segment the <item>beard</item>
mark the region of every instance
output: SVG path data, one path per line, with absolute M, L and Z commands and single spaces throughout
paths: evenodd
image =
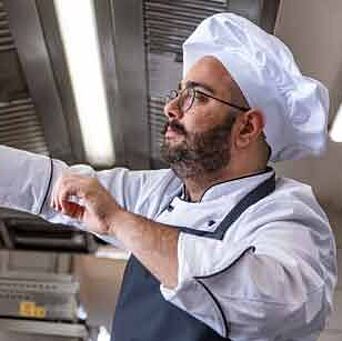
M 173 146 L 165 137 L 161 148 L 161 156 L 170 166 L 173 169 L 177 176 L 183 179 L 188 178 L 192 178 L 215 172 L 220 170 L 229 164 L 231 158 L 230 151 L 230 138 L 232 127 L 235 121 L 235 116 L 229 115 L 223 125 L 212 128 L 207 131 L 200 133 L 188 133 L 180 123 L 172 121 L 165 124 L 164 131 L 164 135 L 168 127 L 184 137 L 183 141 Z

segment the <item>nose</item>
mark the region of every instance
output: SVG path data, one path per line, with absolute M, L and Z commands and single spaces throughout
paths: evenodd
M 178 97 L 177 97 L 165 104 L 164 108 L 164 112 L 165 116 L 169 119 L 180 119 L 183 115 L 182 111 L 180 110 L 178 101 Z

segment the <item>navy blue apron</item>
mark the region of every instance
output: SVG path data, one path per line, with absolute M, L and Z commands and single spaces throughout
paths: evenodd
M 228 336 L 222 337 L 207 325 L 193 317 L 189 314 L 164 299 L 160 292 L 160 282 L 133 256 L 131 256 L 126 267 L 120 294 L 116 309 L 111 336 L 111 341 L 210 341 L 229 340 Z M 275 188 L 275 174 L 263 182 L 243 198 L 227 215 L 222 221 L 216 230 L 212 232 L 206 232 L 185 228 L 179 227 L 183 232 L 196 234 L 202 237 L 213 238 L 222 240 L 226 231 L 239 217 L 246 209 L 272 192 Z M 229 334 L 229 326 L 225 319 L 226 335 Z M 209 292 L 217 304 L 219 309 L 222 311 L 214 296 Z

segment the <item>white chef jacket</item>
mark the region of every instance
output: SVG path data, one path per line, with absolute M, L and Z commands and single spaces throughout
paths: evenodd
M 246 210 L 229 228 L 222 239 L 207 238 L 185 232 L 180 233 L 178 244 L 178 286 L 172 290 L 161 285 L 160 290 L 164 298 L 208 325 L 221 335 L 232 340 L 317 340 L 319 333 L 324 327 L 326 319 L 332 307 L 333 292 L 336 282 L 336 255 L 334 238 L 326 216 L 315 199 L 310 187 L 296 181 L 284 178 L 277 178 L 275 191 Z M 171 170 L 143 171 L 131 171 L 121 168 L 98 172 L 87 166 L 77 166 L 69 167 L 63 162 L 6 147 L 0 146 L 0 206 L 28 211 L 52 222 L 64 223 L 84 228 L 79 222 L 57 213 L 48 206 L 53 185 L 62 172 L 68 170 L 96 177 L 109 190 L 120 205 L 130 211 L 165 224 L 185 227 L 190 230 L 214 231 L 227 213 L 245 196 L 262 182 L 273 175 L 271 171 L 217 184 L 206 191 L 200 201 L 195 203 L 185 201 L 180 197 L 184 186 Z M 101 236 L 107 241 L 117 243 L 113 237 Z

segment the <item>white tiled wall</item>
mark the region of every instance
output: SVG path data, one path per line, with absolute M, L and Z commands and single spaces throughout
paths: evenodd
M 337 284 L 337 289 L 335 293 L 334 304 L 335 304 L 334 311 L 328 323 L 327 329 L 323 333 L 318 341 L 342 341 L 342 281 L 340 277 Z M 337 255 L 338 261 L 338 274 L 342 274 L 342 249 L 338 249 Z

